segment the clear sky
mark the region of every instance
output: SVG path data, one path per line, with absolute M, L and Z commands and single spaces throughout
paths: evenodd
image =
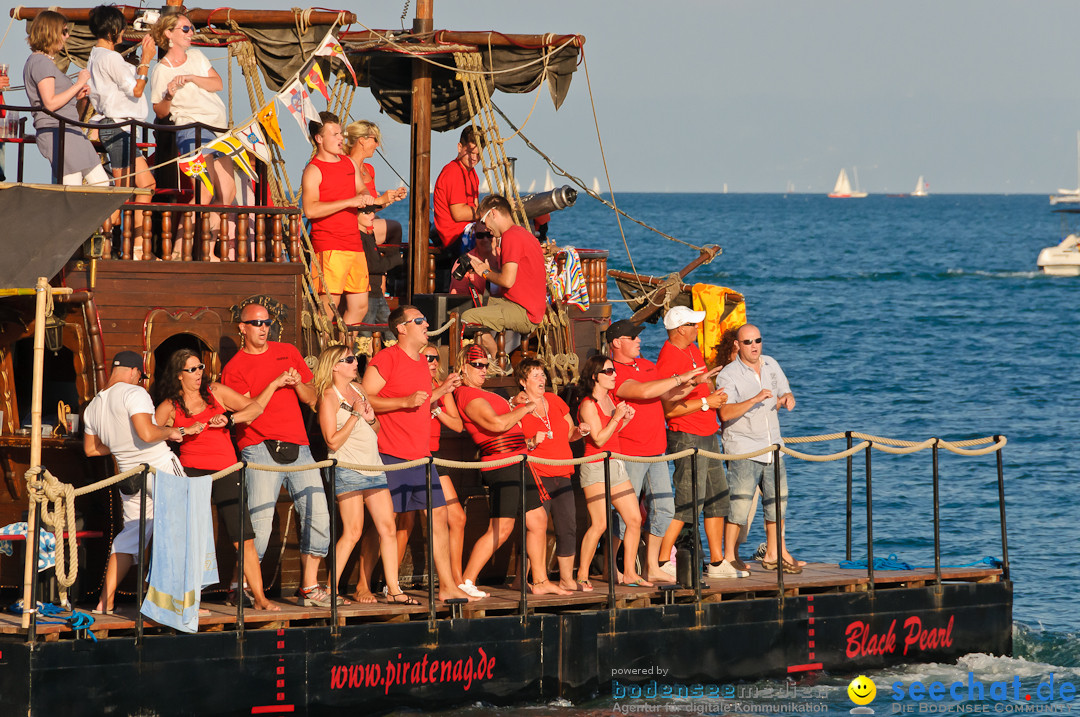
M 1076 133 L 1080 126 L 1080 102 L 1073 70 L 1079 63 L 1080 4 L 1056 0 L 1033 3 L 998 0 L 907 0 L 897 3 L 826 0 L 818 2 L 759 0 L 581 1 L 435 0 L 435 27 L 527 33 L 581 33 L 587 37 L 585 52 L 601 134 L 615 191 L 701 191 L 782 192 L 790 181 L 799 192 L 828 192 L 841 167 L 856 168 L 862 188 L 871 192 L 911 192 L 919 175 L 925 176 L 932 193 L 1043 193 L 1078 185 Z M 606 186 L 584 69 L 580 67 L 563 108 L 555 113 L 545 89 L 524 132 L 573 173 Z M 388 158 L 406 175 L 408 129 L 379 114 L 373 100 L 359 92 L 351 114 L 381 122 Z M 376 28 L 399 28 L 403 0 L 353 6 L 364 25 Z M 0 62 L 10 62 L 16 82 L 27 53 L 24 22 L 15 23 L 0 50 Z M 512 143 L 508 151 L 520 158 L 518 176 L 524 190 L 534 180 L 543 184 L 544 167 L 524 145 Z M 528 113 L 534 97 L 498 95 L 496 100 L 519 124 Z M 453 157 L 456 132 L 433 137 L 434 170 Z M 306 155 L 298 146 L 290 154 L 290 175 L 297 178 Z M 380 187 L 394 185 L 389 170 L 376 163 Z M 268 0 L 258 6 L 285 10 L 295 3 Z M 298 128 L 286 140 L 303 143 Z M 238 108 L 246 105 L 245 95 L 237 89 Z

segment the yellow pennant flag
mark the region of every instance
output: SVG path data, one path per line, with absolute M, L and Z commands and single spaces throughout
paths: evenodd
M 255 170 L 241 140 L 232 134 L 227 134 L 208 144 L 206 148 L 218 151 L 232 159 L 235 165 L 253 181 L 257 179 Z
M 267 137 L 284 150 L 284 145 L 279 124 L 278 123 L 276 107 L 273 101 L 272 101 L 259 110 L 256 116 L 259 122 L 265 131 Z

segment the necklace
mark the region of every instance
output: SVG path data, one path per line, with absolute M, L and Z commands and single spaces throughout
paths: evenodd
M 691 349 L 693 344 L 689 344 L 686 348 L 680 349 L 690 360 L 692 364 L 692 368 L 697 368 L 696 360 Z
M 547 402 L 545 398 L 541 397 L 540 401 L 533 407 L 533 412 L 544 424 L 546 428 L 546 437 L 553 440 L 554 436 L 550 421 L 550 414 Z M 542 404 L 544 411 L 543 415 L 540 414 L 539 409 Z

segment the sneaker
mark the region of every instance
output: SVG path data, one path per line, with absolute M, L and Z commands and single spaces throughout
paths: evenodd
M 747 577 L 751 574 L 747 571 L 737 569 L 732 564 L 727 561 L 723 561 L 717 565 L 709 565 L 706 571 L 707 578 L 738 578 Z
M 675 559 L 674 558 L 659 566 L 659 570 L 673 580 L 677 580 L 677 572 Z
M 472 580 L 467 579 L 457 587 L 471 597 L 476 598 L 487 598 L 489 594 L 475 587 Z
M 310 589 L 300 589 L 297 594 L 299 606 L 311 606 L 327 608 L 332 604 L 330 593 L 318 586 Z M 337 598 L 337 605 L 340 606 L 344 605 L 344 599 L 339 595 Z

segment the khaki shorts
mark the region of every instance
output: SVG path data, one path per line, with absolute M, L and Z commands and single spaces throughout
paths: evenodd
M 602 460 L 596 462 L 581 464 L 579 468 L 579 480 L 582 488 L 591 485 L 604 482 L 604 464 Z M 623 461 L 616 459 L 610 459 L 609 464 L 610 483 L 613 487 L 630 480 Z
M 360 252 L 332 250 L 321 252 L 317 255 L 326 286 L 325 291 L 321 286 L 317 272 L 314 278 L 316 293 L 328 293 L 334 295 L 345 293 L 367 293 L 370 287 L 368 270 L 365 254 Z
M 531 334 L 539 325 L 531 322 L 524 307 L 501 297 L 491 297 L 487 305 L 466 310 L 460 318 L 463 323 L 479 324 L 495 331 L 511 330 L 521 334 Z

